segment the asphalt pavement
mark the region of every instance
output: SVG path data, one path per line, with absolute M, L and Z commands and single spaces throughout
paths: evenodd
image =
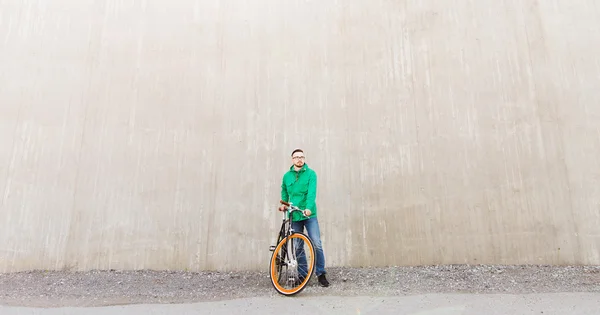
M 371 296 L 351 297 L 322 296 L 274 297 L 258 297 L 187 304 L 154 304 L 122 305 L 81 308 L 68 307 L 64 308 L 36 308 L 0 306 L 0 315 L 52 315 L 67 314 L 106 315 L 161 314 L 186 315 L 190 314 L 223 315 L 242 314 L 246 315 L 287 314 L 317 315 L 354 314 L 361 315 L 374 314 L 441 315 L 490 315 L 499 314 L 522 315 L 548 315 L 552 314 L 563 315 L 600 315 L 600 293 L 547 293 L 543 294 L 509 295 L 497 294 L 434 294 L 390 297 L 386 296 L 375 297 Z

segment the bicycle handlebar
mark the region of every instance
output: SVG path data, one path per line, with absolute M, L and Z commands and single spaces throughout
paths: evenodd
M 291 208 L 292 211 L 295 211 L 302 210 L 300 209 L 296 206 L 293 205 L 293 204 L 286 202 L 282 200 L 280 200 L 280 203 L 290 208 Z
M 303 210 L 302 210 L 296 206 L 295 206 L 290 203 L 286 202 L 282 200 L 280 200 L 280 203 L 292 209 L 289 210 L 290 212 L 299 211 L 305 216 L 303 217 L 308 217 Z

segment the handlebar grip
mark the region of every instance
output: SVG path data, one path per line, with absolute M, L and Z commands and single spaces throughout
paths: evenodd
M 287 206 L 290 206 L 290 204 L 282 200 L 280 200 L 280 203 Z

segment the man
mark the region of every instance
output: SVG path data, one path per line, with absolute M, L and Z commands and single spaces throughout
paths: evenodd
M 316 253 L 316 268 L 315 273 L 321 286 L 328 287 L 329 283 L 326 278 L 325 263 L 325 259 L 320 235 L 320 231 L 317 216 L 316 196 L 317 186 L 317 176 L 314 170 L 310 169 L 305 162 L 304 152 L 300 149 L 297 149 L 292 152 L 292 165 L 288 171 L 283 176 L 281 188 L 281 198 L 283 201 L 290 202 L 301 209 L 310 210 L 311 215 L 307 218 L 300 213 L 296 212 L 292 214 L 292 227 L 295 231 L 302 232 L 306 229 L 309 237 L 313 243 Z M 279 211 L 285 211 L 285 205 L 279 206 Z

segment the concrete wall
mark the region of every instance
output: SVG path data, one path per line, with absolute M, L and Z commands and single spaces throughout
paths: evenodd
M 306 148 L 307 163 L 318 172 L 320 219 L 328 266 L 403 265 L 464 263 L 535 264 L 600 264 L 600 8 L 594 0 L 462 0 L 448 1 L 330 0 L 182 1 L 2 0 L 0 8 L 0 272 L 39 269 L 139 268 L 204 270 L 267 269 L 269 251 L 282 217 L 276 212 L 281 176 L 290 164 L 289 152 L 296 147 Z

